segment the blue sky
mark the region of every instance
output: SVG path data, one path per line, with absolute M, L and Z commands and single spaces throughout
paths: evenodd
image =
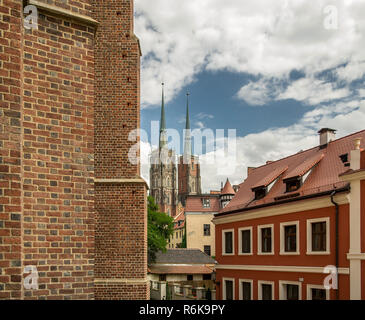
M 247 167 L 263 165 L 267 160 L 276 160 L 318 144 L 317 131 L 324 126 L 336 129 L 338 138 L 365 128 L 365 16 L 365 0 L 319 0 L 310 4 L 307 0 L 290 1 L 286 0 L 212 0 L 206 1 L 184 0 L 135 0 L 135 33 L 140 39 L 143 56 L 141 63 L 141 127 L 149 133 L 151 122 L 160 120 L 161 82 L 165 82 L 167 126 L 182 131 L 185 125 L 186 92 L 190 91 L 190 111 L 192 128 L 225 129 L 237 129 L 237 137 L 226 139 L 227 143 L 234 143 L 236 150 L 219 157 L 209 152 L 201 156 L 203 190 L 216 189 L 228 176 L 233 183 L 240 183 L 246 176 Z M 142 174 L 148 181 L 148 154 L 151 149 L 151 140 L 142 142 Z M 207 164 L 203 163 L 213 157 L 214 161 Z
M 215 129 L 236 129 L 239 136 L 244 136 L 251 133 L 257 133 L 270 128 L 281 127 L 286 127 L 300 120 L 306 112 L 315 109 L 311 106 L 306 106 L 302 103 L 291 99 L 279 102 L 275 101 L 268 106 L 253 107 L 246 102 L 237 98 L 236 94 L 242 86 L 248 83 L 251 77 L 246 74 L 231 73 L 226 71 L 215 72 L 203 71 L 197 75 L 195 80 L 190 84 L 181 88 L 180 93 L 166 104 L 166 116 L 167 126 L 181 131 L 185 128 L 186 110 L 186 92 L 189 92 L 190 118 L 192 129 L 201 128 L 202 125 L 207 128 Z M 160 121 L 161 104 L 157 104 L 141 110 L 141 127 L 150 134 L 150 121 Z M 161 93 L 161 87 L 155 88 Z M 167 80 L 164 86 L 168 86 Z

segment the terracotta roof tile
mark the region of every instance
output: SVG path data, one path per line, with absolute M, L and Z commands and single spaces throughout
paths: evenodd
M 222 191 L 221 192 L 222 195 L 234 195 L 235 193 L 235 192 L 229 180 L 227 179 L 226 183 Z
M 193 196 L 189 196 L 186 201 L 185 212 L 217 212 L 221 210 L 219 198 L 217 195 L 207 194 L 208 195 Z M 210 199 L 210 207 L 208 208 L 203 207 L 203 203 L 202 199 Z
M 283 173 L 288 169 L 288 166 L 287 165 L 280 167 L 276 168 L 266 176 L 257 183 L 250 189 L 254 189 L 260 187 L 266 187 L 269 185 L 274 181 Z
M 339 175 L 347 170 L 338 156 L 348 153 L 354 149 L 354 138 L 362 138 L 360 147 L 365 148 L 365 130 L 344 137 L 330 142 L 326 148 L 315 147 L 311 149 L 301 152 L 257 168 L 255 168 L 243 183 L 240 184 L 240 188 L 233 199 L 230 202 L 220 213 L 249 208 L 257 206 L 275 203 L 278 198 L 288 195 L 286 192 L 286 185 L 283 181 L 293 175 L 301 175 L 307 171 L 317 163 L 313 170 L 297 193 L 301 196 L 316 194 L 323 192 L 330 191 L 336 188 L 346 187 L 347 183 L 340 181 Z M 254 200 L 254 194 L 251 189 L 255 186 L 265 183 L 271 180 L 273 171 L 286 166 L 289 167 L 273 186 L 267 195 L 262 200 Z
M 303 163 L 298 166 L 294 168 L 286 175 L 285 179 L 288 179 L 296 177 L 300 177 L 304 175 L 317 164 L 324 158 L 324 153 L 319 153 L 321 154 L 316 154 L 303 162 Z
M 213 270 L 205 266 L 198 265 L 194 266 L 159 266 L 153 265 L 149 267 L 149 272 L 153 274 L 212 274 Z

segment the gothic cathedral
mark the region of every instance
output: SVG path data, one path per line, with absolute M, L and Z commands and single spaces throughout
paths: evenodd
M 155 199 L 161 211 L 166 213 L 172 217 L 176 216 L 178 210 L 179 202 L 184 207 L 187 196 L 201 194 L 201 182 L 199 157 L 192 154 L 191 132 L 189 114 L 189 94 L 187 94 L 186 126 L 184 138 L 184 148 L 183 155 L 177 156 L 174 150 L 168 149 L 164 99 L 164 89 L 162 86 L 162 99 L 159 144 L 159 148 L 153 151 L 151 155 L 150 178 L 150 193 Z

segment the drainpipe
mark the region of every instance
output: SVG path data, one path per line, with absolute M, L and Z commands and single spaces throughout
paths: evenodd
M 338 190 L 334 190 L 331 194 L 331 201 L 335 206 L 336 213 L 335 216 L 335 263 L 337 274 L 337 285 L 336 296 L 336 300 L 339 300 L 339 277 L 338 273 L 339 265 L 339 251 L 338 247 L 339 241 L 339 205 L 334 200 L 334 196 L 336 195 L 337 191 Z

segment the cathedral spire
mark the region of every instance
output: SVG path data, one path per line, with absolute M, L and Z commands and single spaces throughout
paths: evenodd
M 187 99 L 186 118 L 185 138 L 184 149 L 184 155 L 185 161 L 189 161 L 190 163 L 190 157 L 192 154 L 191 135 L 190 121 L 189 112 L 189 95 L 190 95 L 187 91 Z
M 164 98 L 164 83 L 162 83 L 162 97 L 161 112 L 160 127 L 159 146 L 159 147 L 160 152 L 162 148 L 167 144 L 166 127 L 165 113 Z

